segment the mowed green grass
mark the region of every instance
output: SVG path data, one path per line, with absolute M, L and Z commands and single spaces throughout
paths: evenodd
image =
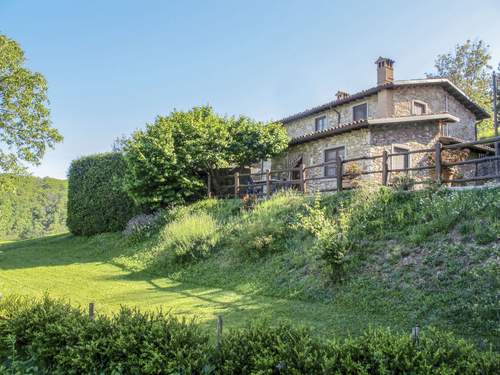
M 87 238 L 67 234 L 38 239 L 0 244 L 0 290 L 3 295 L 17 294 L 38 297 L 46 293 L 53 297 L 63 298 L 86 309 L 89 302 L 94 302 L 98 313 L 108 314 L 118 310 L 122 304 L 143 309 L 159 309 L 168 310 L 177 315 L 194 318 L 208 329 L 215 330 L 215 319 L 218 314 L 223 314 L 226 327 L 239 327 L 250 319 L 263 318 L 271 321 L 288 320 L 295 324 L 309 326 L 319 335 L 329 337 L 357 334 L 369 326 L 387 325 L 391 318 L 386 315 L 379 317 L 366 314 L 355 306 L 343 306 L 272 297 L 252 294 L 247 295 L 226 289 L 209 287 L 199 284 L 178 282 L 164 277 L 159 277 L 142 272 L 135 272 L 123 268 L 122 263 L 116 261 L 123 253 L 123 241 L 119 234 L 108 234 Z

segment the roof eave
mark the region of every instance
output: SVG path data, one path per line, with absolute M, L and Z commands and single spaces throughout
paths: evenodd
M 428 122 L 440 121 L 447 122 L 458 122 L 459 118 L 455 116 L 448 113 L 442 113 L 438 114 L 418 115 L 399 117 L 395 117 L 381 118 L 371 119 L 367 120 L 370 125 L 377 125 L 390 124 L 405 123 Z
M 342 126 L 340 127 L 329 128 L 322 131 L 307 134 L 299 137 L 293 138 L 289 141 L 289 145 L 296 145 L 319 139 L 326 137 L 335 135 L 350 131 L 366 128 L 368 128 L 368 121 L 364 120 Z
M 461 104 L 474 114 L 477 120 L 483 120 L 491 117 L 489 113 L 484 109 L 476 103 L 469 97 L 459 88 L 452 82 L 448 79 L 444 78 L 430 78 L 426 79 L 422 79 L 406 80 L 394 81 L 393 86 L 396 87 L 409 86 L 430 85 L 434 85 L 436 84 L 442 87 L 448 92 L 454 96 Z
M 459 122 L 458 118 L 448 113 L 444 113 L 440 114 L 424 115 L 413 116 L 370 119 L 346 124 L 342 126 L 330 128 L 317 132 L 310 133 L 305 135 L 293 138 L 289 142 L 289 146 L 301 144 L 334 135 L 356 130 L 367 128 L 371 126 L 386 125 L 409 123 L 434 122 L 438 121 L 449 122 Z
M 474 114 L 477 120 L 483 120 L 491 117 L 488 112 L 473 101 L 461 90 L 449 80 L 444 78 L 430 78 L 428 79 L 400 80 L 373 87 L 363 91 L 354 94 L 343 99 L 331 101 L 325 104 L 318 106 L 312 108 L 281 119 L 282 120 L 277 121 L 286 124 L 299 119 L 322 112 L 328 109 L 373 95 L 384 89 L 388 89 L 405 86 L 434 85 L 439 85 L 445 89 L 463 105 Z

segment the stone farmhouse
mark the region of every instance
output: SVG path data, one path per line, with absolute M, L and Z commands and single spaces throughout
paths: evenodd
M 385 150 L 391 153 L 403 153 L 411 150 L 432 148 L 438 140 L 445 144 L 476 140 L 476 122 L 489 117 L 488 113 L 469 98 L 457 87 L 447 79 L 394 80 L 394 60 L 380 57 L 376 62 L 377 85 L 355 94 L 350 94 L 341 91 L 337 92 L 335 100 L 284 118 L 280 122 L 284 124 L 290 138 L 289 149 L 284 156 L 271 160 L 273 170 L 315 165 L 334 160 L 340 155 L 343 159 L 379 155 Z M 316 184 L 312 180 L 309 187 L 313 190 L 335 187 L 337 173 L 335 163 L 327 166 L 308 169 L 309 177 L 327 177 L 318 180 Z M 404 154 L 389 158 L 390 169 L 403 169 L 420 165 L 428 160 L 421 154 Z M 376 161 L 365 160 L 360 162 L 362 170 L 376 170 L 380 168 Z M 478 147 L 477 152 L 488 152 Z

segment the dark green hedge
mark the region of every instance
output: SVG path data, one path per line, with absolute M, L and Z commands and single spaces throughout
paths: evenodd
M 129 219 L 135 214 L 136 210 L 133 202 L 123 189 L 123 178 L 125 171 L 125 163 L 121 153 L 103 153 L 80 158 L 72 162 L 68 174 L 68 211 L 67 226 L 74 235 L 91 235 L 106 232 L 112 232 L 122 230 Z
M 371 330 L 362 336 L 342 341 L 321 341 L 305 329 L 298 329 L 284 323 L 271 327 L 263 322 L 251 324 L 236 330 L 225 331 L 219 348 L 214 347 L 214 340 L 196 324 L 178 319 L 169 314 L 145 313 L 125 308 L 112 317 L 98 315 L 95 320 L 90 320 L 85 312 L 46 297 L 36 302 L 10 297 L 0 303 L 0 373 L 105 374 L 397 374 L 498 374 L 500 370 L 499 354 L 491 351 L 479 351 L 473 346 L 448 334 L 424 328 L 417 343 L 407 334 L 397 334 L 384 329 Z

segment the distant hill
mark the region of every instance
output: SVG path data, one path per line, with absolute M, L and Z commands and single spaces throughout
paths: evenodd
M 25 239 L 34 238 L 66 231 L 67 181 L 47 177 L 43 178 L 31 176 L 5 176 L 0 176 L 0 226 L 0 240 Z

